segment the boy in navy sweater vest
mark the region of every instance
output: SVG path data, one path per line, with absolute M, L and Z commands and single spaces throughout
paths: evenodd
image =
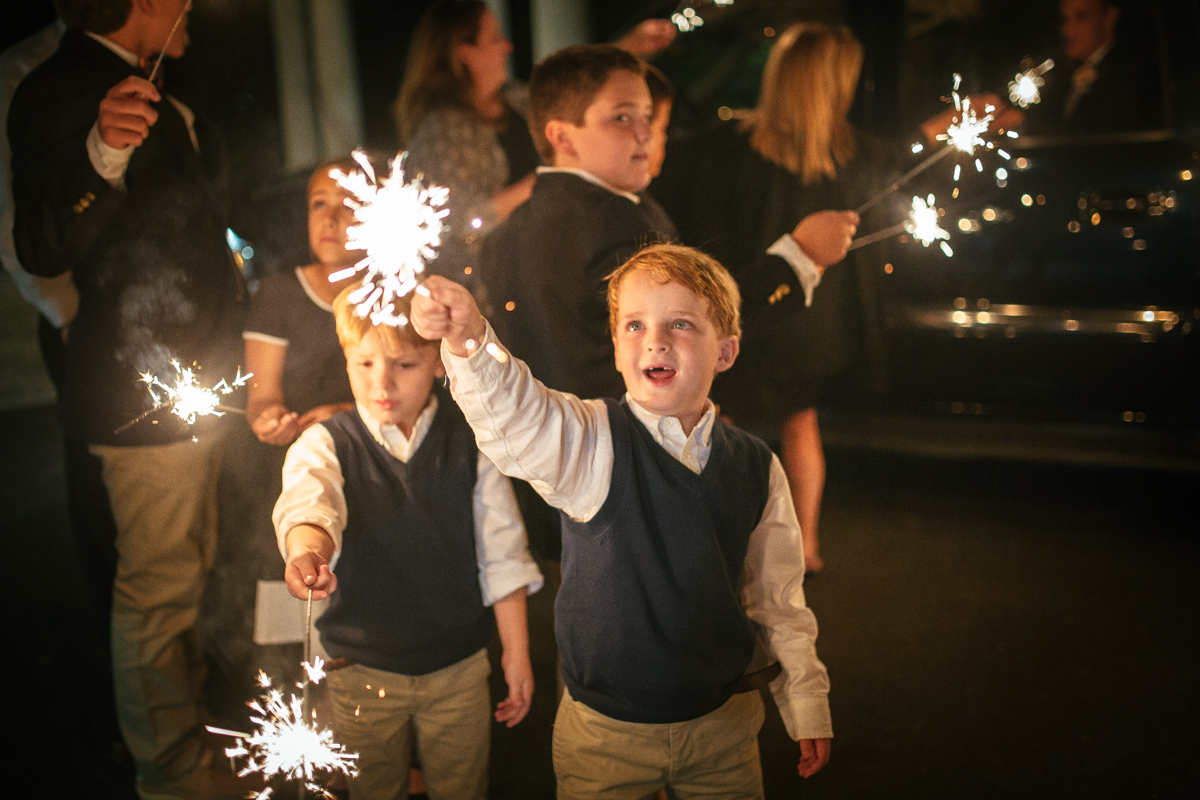
M 691 248 L 660 244 L 642 250 L 614 273 L 607 287 L 615 362 L 627 388 L 623 401 L 587 400 L 548 389 L 502 347 L 465 288 L 441 278 L 427 280 L 413 302 L 412 325 L 425 338 L 439 338 L 452 389 L 483 450 L 507 474 L 527 480 L 563 515 L 563 580 L 556 604 L 556 631 L 566 689 L 555 724 L 554 756 L 559 798 L 642 798 L 667 785 L 679 796 L 763 797 L 756 737 L 764 712 L 748 669 L 757 636 L 780 665 L 765 674 L 790 736 L 800 743 L 799 774 L 810 777 L 828 761 L 831 735 L 827 673 L 815 654 L 816 622 L 804 603 L 801 535 L 780 461 L 760 441 L 718 420 L 708 395 L 714 376 L 732 365 L 740 346 L 739 295 L 733 279 L 716 261 Z
M 478 449 L 460 410 L 446 393 L 433 391 L 434 380 L 445 375 L 436 344 L 419 338 L 410 327 L 375 326 L 355 313 L 346 291 L 335 301 L 334 312 L 356 406 L 306 430 L 288 451 L 274 523 L 286 564 L 285 579 L 293 596 L 332 600 L 317 625 L 325 648 L 333 659 L 327 680 L 333 695 L 335 738 L 358 756 L 358 775 L 350 780 L 351 800 L 407 798 L 411 735 L 415 731 L 428 795 L 434 799 L 485 798 L 490 726 L 487 646 L 494 618 L 503 648 L 502 660 L 509 696 L 496 707 L 495 718 L 513 726 L 527 714 L 533 691 L 526 622 L 525 595 L 542 587 L 542 578 L 531 558 L 509 482 Z

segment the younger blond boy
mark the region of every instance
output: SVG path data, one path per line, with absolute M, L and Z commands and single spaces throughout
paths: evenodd
M 333 659 L 327 680 L 333 696 L 335 738 L 358 756 L 358 775 L 350 780 L 350 800 L 405 799 L 414 732 L 429 798 L 485 798 L 491 715 L 487 679 L 490 669 L 486 649 L 495 621 L 503 648 L 503 667 L 510 695 L 496 707 L 495 718 L 513 726 L 527 714 L 533 690 L 525 612 L 526 594 L 542 587 L 542 577 L 530 557 L 510 483 L 475 446 L 472 432 L 448 393 L 434 390 L 434 382 L 445 375 L 436 342 L 423 340 L 408 327 L 375 326 L 355 313 L 345 291 L 333 305 L 356 407 L 306 429 L 288 451 L 274 520 L 289 590 L 297 598 L 332 599 L 317 625 L 323 645 Z
M 782 670 L 769 684 L 789 733 L 800 745 L 799 774 L 810 777 L 828 761 L 831 735 L 827 673 L 815 654 L 816 622 L 804 601 L 800 532 L 780 462 L 761 441 L 719 420 L 708 395 L 714 376 L 735 362 L 740 334 L 738 288 L 716 261 L 691 248 L 661 244 L 641 251 L 610 276 L 608 295 L 615 362 L 627 388 L 623 400 L 587 400 L 547 389 L 504 349 L 464 288 L 443 279 L 429 279 L 413 302 L 413 325 L 423 337 L 440 338 L 452 390 L 484 450 L 504 473 L 527 480 L 562 514 L 563 578 L 556 605 L 556 634 L 567 691 L 560 704 L 553 737 L 559 798 L 642 798 L 666 786 L 682 797 L 762 798 L 763 790 L 756 736 L 764 716 L 753 678 L 745 675 L 758 637 Z

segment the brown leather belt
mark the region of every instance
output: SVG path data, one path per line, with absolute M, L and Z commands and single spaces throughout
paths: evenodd
M 780 662 L 775 662 L 764 668 L 744 675 L 735 682 L 733 689 L 734 694 L 747 692 L 760 689 L 766 686 L 782 672 L 782 668 Z
M 353 666 L 356 662 L 344 657 L 329 660 L 326 664 L 324 668 L 326 672 L 334 671 L 348 667 Z

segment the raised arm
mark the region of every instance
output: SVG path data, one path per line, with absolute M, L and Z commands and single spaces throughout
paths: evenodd
M 511 356 L 496 339 L 467 289 L 436 275 L 424 281 L 413 300 L 411 317 L 415 330 L 426 339 L 443 339 L 443 357 L 452 393 L 474 431 L 479 447 L 505 475 L 529 481 L 548 503 L 576 519 L 588 520 L 598 511 L 608 493 L 612 470 L 612 443 L 606 410 L 602 401 L 584 401 L 570 394 L 550 390 L 534 378 L 525 364 Z

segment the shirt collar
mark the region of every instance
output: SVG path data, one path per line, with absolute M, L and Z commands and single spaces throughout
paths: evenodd
M 684 436 L 678 417 L 657 415 L 642 406 L 626 392 L 625 400 L 637 419 L 651 432 L 660 434 L 665 438 L 677 440 L 681 446 L 689 440 L 705 448 L 710 446 L 712 429 L 716 418 L 715 407 L 711 400 L 706 400 L 705 410 L 690 435 Z
M 636 194 L 613 187 L 589 172 L 580 168 L 567 167 L 538 166 L 536 172 L 540 174 L 565 173 L 575 175 L 614 194 L 621 196 L 636 204 L 640 204 L 641 198 Z
M 1107 42 L 1091 54 L 1082 64 L 1094 67 L 1105 58 L 1112 48 L 1113 44 L 1113 39 L 1109 39 Z
M 138 56 L 116 43 L 102 36 L 84 30 L 85 35 L 96 41 L 108 49 L 132 67 L 138 67 L 140 60 Z
M 356 401 L 356 410 L 374 440 L 398 458 L 401 454 L 394 452 L 391 440 L 403 443 L 409 452 L 402 455 L 407 456 L 418 447 L 429 429 L 438 408 L 438 398 L 431 392 L 426 404 L 413 426 L 411 436 L 406 437 L 398 426 L 388 423 L 381 423 L 373 417 L 362 403 Z

